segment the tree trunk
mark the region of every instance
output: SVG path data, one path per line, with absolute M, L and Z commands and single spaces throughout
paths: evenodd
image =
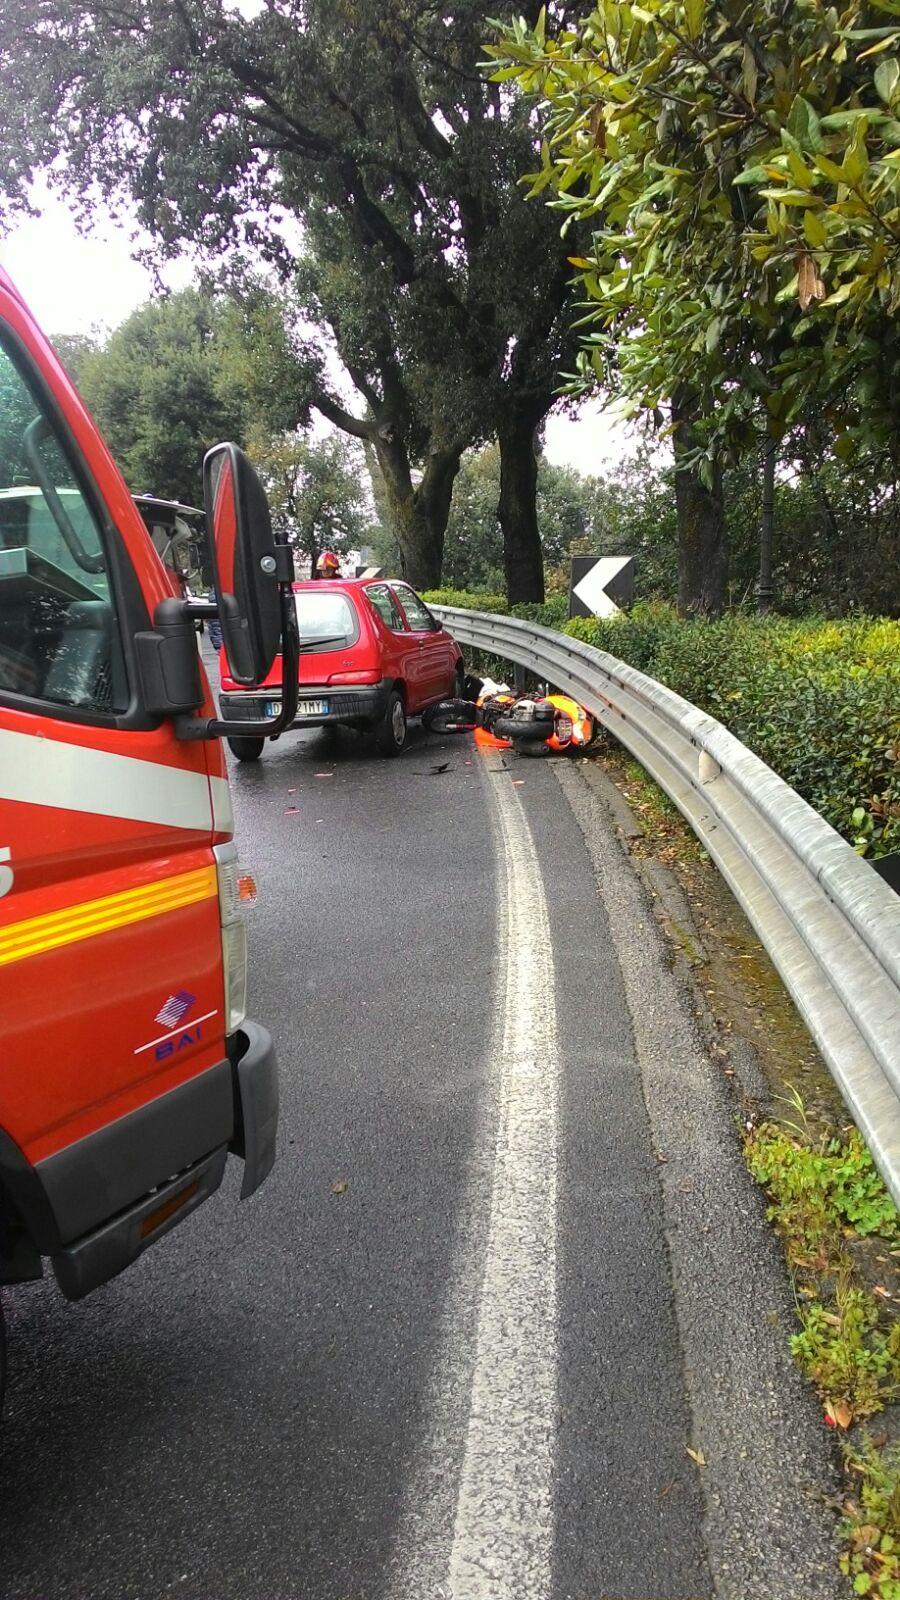
M 459 466 L 462 450 L 454 446 L 431 450 L 420 483 L 414 486 L 405 443 L 391 434 L 380 434 L 375 441 L 375 450 L 384 486 L 392 527 L 399 547 L 401 574 L 416 589 L 434 589 L 440 586 L 444 539 L 451 501 L 453 484 Z
M 682 458 L 698 444 L 696 429 L 697 413 L 691 395 L 681 392 L 672 401 L 673 441 L 675 457 L 675 493 L 678 527 L 678 610 L 681 615 L 714 616 L 721 612 L 725 601 L 727 573 L 727 546 L 724 525 L 721 465 L 715 462 L 710 488 L 702 482 L 698 465 L 685 465 Z
M 760 562 L 757 592 L 757 609 L 761 615 L 770 611 L 773 597 L 772 568 L 774 521 L 774 497 L 776 454 L 776 441 L 768 435 L 763 444 L 763 476 L 760 527 Z
M 545 596 L 542 548 L 537 518 L 536 499 L 538 463 L 534 441 L 536 423 L 532 414 L 509 408 L 501 421 L 498 433 L 500 457 L 500 494 L 497 512 L 503 535 L 504 565 L 508 598 L 511 605 L 523 602 L 543 602 Z

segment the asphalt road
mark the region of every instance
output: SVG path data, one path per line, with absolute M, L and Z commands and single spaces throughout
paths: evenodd
M 283 1085 L 279 1161 L 265 1188 L 241 1206 L 236 1163 L 219 1195 L 124 1275 L 79 1305 L 66 1305 L 51 1282 L 9 1294 L 10 1390 L 0 1453 L 0 1597 L 18 1600 L 521 1600 L 822 1600 L 837 1593 L 827 1518 L 813 1492 L 830 1471 L 820 1421 L 784 1354 L 789 1310 L 781 1268 L 732 1138 L 733 1107 L 702 1046 L 630 867 L 575 766 L 486 755 L 468 741 L 416 734 L 400 761 L 380 760 L 359 737 L 291 736 L 233 775 L 238 838 L 261 895 L 251 914 L 251 1011 L 276 1034 Z

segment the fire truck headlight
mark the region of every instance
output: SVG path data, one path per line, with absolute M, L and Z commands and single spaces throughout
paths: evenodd
M 242 920 L 222 927 L 222 939 L 225 1004 L 225 1031 L 229 1034 L 239 1028 L 246 1014 L 247 958 L 246 928 Z
M 246 1015 L 247 958 L 246 928 L 241 911 L 242 902 L 249 898 L 242 890 L 243 879 L 239 870 L 237 850 L 233 843 L 214 847 L 217 868 L 223 965 L 225 1017 L 225 1031 L 229 1034 L 239 1028 Z

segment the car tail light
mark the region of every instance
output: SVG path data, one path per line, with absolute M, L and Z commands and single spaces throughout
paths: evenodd
M 374 684 L 380 681 L 381 675 L 377 669 L 360 669 L 360 670 L 340 672 L 331 674 L 328 679 L 328 685 Z

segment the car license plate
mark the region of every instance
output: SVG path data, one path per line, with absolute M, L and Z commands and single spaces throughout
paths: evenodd
M 282 705 L 280 700 L 270 700 L 265 702 L 264 714 L 266 718 L 273 718 L 281 714 Z
M 310 717 L 327 715 L 329 710 L 329 701 L 320 699 L 311 699 L 298 701 L 297 717 Z

